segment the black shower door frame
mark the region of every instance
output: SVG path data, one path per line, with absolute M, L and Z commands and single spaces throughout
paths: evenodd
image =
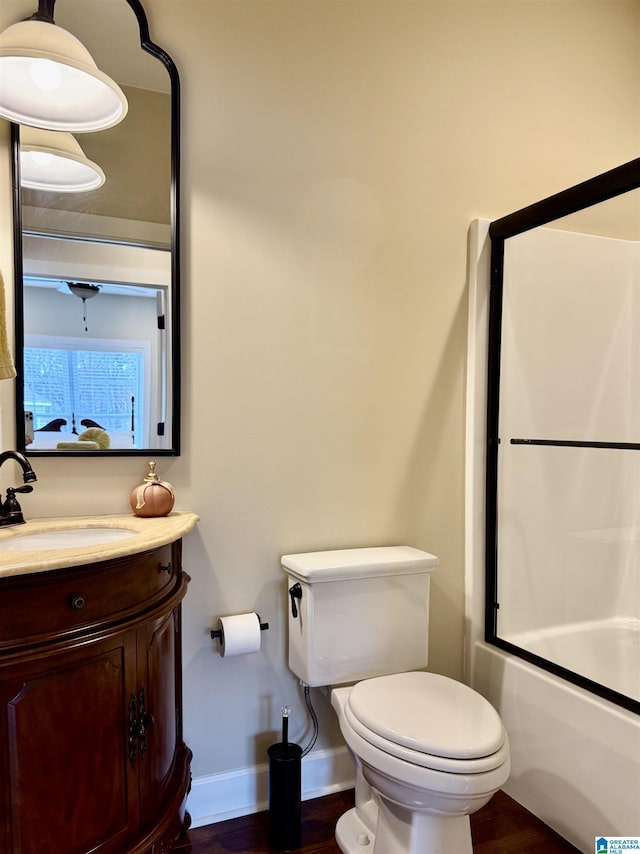
M 490 223 L 491 259 L 488 334 L 486 462 L 485 586 L 485 641 L 635 713 L 640 714 L 640 702 L 503 639 L 498 634 L 498 613 L 500 606 L 498 592 L 498 490 L 500 387 L 505 240 L 631 191 L 640 188 L 640 157 L 616 168 L 494 221 Z M 532 437 L 510 438 L 512 444 L 640 450 L 640 443 L 599 442 L 560 440 Z

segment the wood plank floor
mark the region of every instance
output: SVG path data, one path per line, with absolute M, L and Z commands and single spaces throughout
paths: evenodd
M 578 850 L 501 791 L 486 806 L 471 817 L 474 854 L 547 854 L 579 854 Z M 267 842 L 268 813 L 264 812 L 190 830 L 183 846 L 178 849 L 177 854 L 268 854 L 272 851 Z M 302 802 L 302 847 L 298 850 L 299 854 L 341 854 L 334 838 L 334 827 L 339 816 L 353 805 L 353 790 L 313 800 Z

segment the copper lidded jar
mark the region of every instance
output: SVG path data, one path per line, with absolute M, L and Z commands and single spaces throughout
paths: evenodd
M 130 502 L 134 515 L 141 517 L 158 517 L 168 515 L 173 508 L 175 499 L 174 491 L 171 483 L 160 481 L 155 469 L 156 463 L 150 460 L 148 473 L 144 478 L 143 483 L 133 489 L 130 495 Z

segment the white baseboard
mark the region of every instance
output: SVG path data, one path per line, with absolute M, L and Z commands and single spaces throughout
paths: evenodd
M 194 778 L 187 804 L 193 828 L 268 809 L 268 763 L 255 766 L 217 774 Z M 351 788 L 355 785 L 354 762 L 346 747 L 312 751 L 302 761 L 301 785 L 303 801 Z

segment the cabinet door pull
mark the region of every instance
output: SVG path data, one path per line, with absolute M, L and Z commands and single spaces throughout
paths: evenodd
M 71 598 L 70 605 L 73 610 L 80 610 L 84 608 L 86 604 L 86 600 L 84 596 L 80 595 L 76 595 Z
M 172 574 L 173 570 L 173 565 L 171 561 L 170 561 L 166 564 L 160 564 L 160 571 L 163 572 L 167 572 L 168 574 Z
M 139 722 L 138 729 L 139 735 L 141 739 L 144 739 L 148 730 L 152 728 L 155 723 L 155 719 L 153 715 L 149 714 L 144 714 L 141 718 Z
M 137 733 L 139 744 L 140 755 L 142 759 L 146 751 L 146 739 L 148 730 L 154 725 L 155 721 L 154 717 L 146 711 L 145 686 L 141 684 L 138 702 L 139 706 L 139 718 L 137 724 Z
M 135 765 L 137 750 L 138 724 L 137 719 L 137 709 L 135 693 L 132 692 L 129 701 L 129 737 L 128 741 L 129 745 L 129 759 L 132 767 Z
M 135 763 L 138 750 L 141 758 L 144 757 L 147 745 L 146 740 L 148 731 L 155 725 L 155 719 L 153 715 L 146 712 L 145 705 L 145 694 L 144 685 L 142 685 L 137 701 L 135 694 L 132 692 L 129 703 L 129 757 L 132 767 Z

